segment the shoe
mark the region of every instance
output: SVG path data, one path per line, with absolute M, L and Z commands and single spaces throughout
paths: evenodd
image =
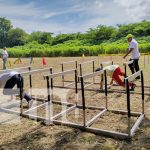
M 31 101 L 28 101 L 28 108 L 31 108 L 33 103 L 33 100 L 29 100 Z
M 140 76 L 139 76 L 134 79 L 138 80 L 140 79 Z
M 132 88 L 128 90 L 133 91 L 134 91 L 134 90 L 136 86 L 137 85 L 133 83 L 131 87 Z

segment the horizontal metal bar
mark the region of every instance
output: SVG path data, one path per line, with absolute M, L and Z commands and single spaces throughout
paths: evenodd
M 133 127 L 132 126 L 131 132 L 131 136 L 133 136 L 135 132 L 141 123 L 144 118 L 144 114 L 142 114 L 137 120 Z
M 58 101 L 54 101 L 53 99 L 52 103 L 57 104 L 63 105 L 72 106 L 75 104 L 73 103 L 64 102 Z M 104 110 L 105 108 L 106 107 L 101 107 L 91 106 L 87 106 L 84 108 L 94 110 Z M 83 106 L 78 104 L 76 106 L 77 108 L 81 108 L 81 110 Z
M 53 123 L 57 125 L 65 125 L 71 127 L 77 128 L 83 130 L 85 130 L 85 127 L 83 125 L 71 122 L 60 121 L 58 120 L 53 120 Z
M 67 74 L 71 74 L 75 73 L 75 69 L 71 70 L 69 70 L 62 72 L 55 73 L 47 75 L 44 75 L 44 78 L 49 77 L 49 78 L 53 78 L 66 75 Z
M 49 121 L 49 119 L 44 117 L 32 115 L 33 114 L 27 114 L 23 113 L 21 116 L 32 119 L 39 121 Z
M 108 111 L 112 112 L 113 113 L 118 114 L 127 115 L 128 113 L 128 111 L 122 110 L 117 110 L 109 109 Z M 138 117 L 143 113 L 137 112 L 131 112 L 131 116 Z
M 0 111 L 12 114 L 20 115 L 20 112 L 19 112 L 12 110 L 4 108 L 0 108 Z
M 30 66 L 26 67 L 22 67 L 9 69 L 4 70 L 0 70 L 0 73 L 5 73 L 5 72 L 17 70 L 28 69 Z
M 112 64 L 114 62 L 112 61 L 107 61 L 105 62 L 100 62 L 100 65 L 107 64 Z
M 128 65 L 133 63 L 133 60 L 125 62 L 123 62 L 123 65 Z
M 84 86 L 84 88 L 88 87 L 94 84 L 95 83 L 91 83 L 89 84 Z
M 50 70 L 51 69 L 53 68 L 45 68 L 43 69 L 39 69 L 25 72 L 19 73 L 22 75 L 31 75 L 32 74 L 45 72 Z
M 75 82 L 71 82 L 73 83 L 70 83 L 63 86 L 67 86 L 66 87 L 71 85 L 74 84 L 75 84 Z
M 125 139 L 130 138 L 128 134 L 119 132 L 112 131 L 108 130 L 98 129 L 99 128 L 86 127 L 85 131 L 86 131 L 97 134 L 107 136 L 121 139 Z
M 86 123 L 86 127 L 87 125 L 88 127 L 92 125 L 97 119 L 107 111 L 107 109 L 104 109 L 104 110 L 100 112 L 90 120 Z
M 3 106 L 8 109 L 9 109 L 18 105 L 20 105 L 20 100 L 19 102 L 15 102 L 6 106 Z
M 60 118 L 62 116 L 67 113 L 68 113 L 76 108 L 76 105 L 73 106 L 67 109 L 56 115 L 51 118 L 51 120 Z
M 74 61 L 62 62 L 61 65 L 64 64 L 72 63 L 77 62 L 76 60 Z
M 45 106 L 49 103 L 47 102 L 44 103 L 34 107 L 32 107 L 29 109 L 23 112 L 26 113 L 27 113 L 36 109 L 40 107 L 41 107 Z
M 79 63 L 79 65 L 83 65 L 89 63 L 94 62 L 94 60 L 90 60 L 88 61 L 84 61 L 86 62 Z
M 100 70 L 100 71 L 95 72 L 85 75 L 82 76 L 84 80 L 85 79 L 88 79 L 93 77 L 96 76 L 104 74 L 104 70 Z M 81 78 L 81 75 L 80 77 L 78 78 Z
M 132 81 L 135 80 L 135 78 L 141 75 L 141 70 L 137 72 L 136 72 L 128 77 L 124 79 L 127 80 L 127 78 L 130 83 Z

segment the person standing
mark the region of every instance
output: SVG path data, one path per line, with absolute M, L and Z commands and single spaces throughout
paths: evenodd
M 127 39 L 129 43 L 129 48 L 128 48 L 126 53 L 123 58 L 125 59 L 128 55 L 129 53 L 130 55 L 130 61 L 133 60 L 133 63 L 129 64 L 129 68 L 130 68 L 132 74 L 133 74 L 138 71 L 140 70 L 139 67 L 138 60 L 139 62 L 140 54 L 138 46 L 138 42 L 134 39 L 132 34 L 128 34 L 127 37 Z M 140 79 L 140 77 L 137 77 L 137 79 Z
M 4 70 L 7 69 L 7 65 L 8 53 L 6 49 L 6 47 L 4 47 L 2 51 L 2 56 L 3 64 L 3 68 Z

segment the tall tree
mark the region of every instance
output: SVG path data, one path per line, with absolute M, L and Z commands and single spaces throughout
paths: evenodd
M 9 30 L 12 29 L 13 25 L 12 27 L 11 21 L 7 19 L 4 17 L 0 17 L 0 46 L 1 48 L 8 45 L 6 45 L 7 43 L 7 38 Z
M 28 42 L 36 41 L 41 44 L 48 43 L 46 44 L 51 44 L 52 40 L 52 35 L 53 33 L 46 32 L 36 31 L 37 32 L 33 32 L 29 35 Z
M 23 45 L 26 43 L 27 35 L 27 34 L 23 29 L 17 28 L 15 29 L 13 29 L 9 30 L 8 35 L 8 41 L 7 45 L 10 47 L 16 46 Z

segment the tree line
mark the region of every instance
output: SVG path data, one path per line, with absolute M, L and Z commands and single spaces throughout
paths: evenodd
M 132 33 L 135 37 L 146 37 L 150 35 L 150 21 L 143 21 L 141 22 L 124 25 L 119 24 L 114 27 L 112 26 L 100 25 L 95 28 L 91 28 L 89 29 L 84 33 L 76 32 L 78 33 L 65 34 L 61 34 L 54 36 L 54 34 L 50 32 L 43 32 L 39 31 L 33 32 L 30 34 L 26 33 L 23 29 L 19 28 L 13 28 L 13 26 L 10 20 L 4 17 L 0 17 L 0 48 L 4 47 L 5 46 L 7 47 L 22 46 L 31 42 L 31 43 L 35 41 L 39 44 L 47 44 L 50 46 L 54 46 L 60 44 L 66 43 L 68 41 L 82 41 L 81 43 L 88 46 L 93 45 L 97 45 L 101 44 L 105 42 L 113 42 L 125 38 L 128 33 Z

